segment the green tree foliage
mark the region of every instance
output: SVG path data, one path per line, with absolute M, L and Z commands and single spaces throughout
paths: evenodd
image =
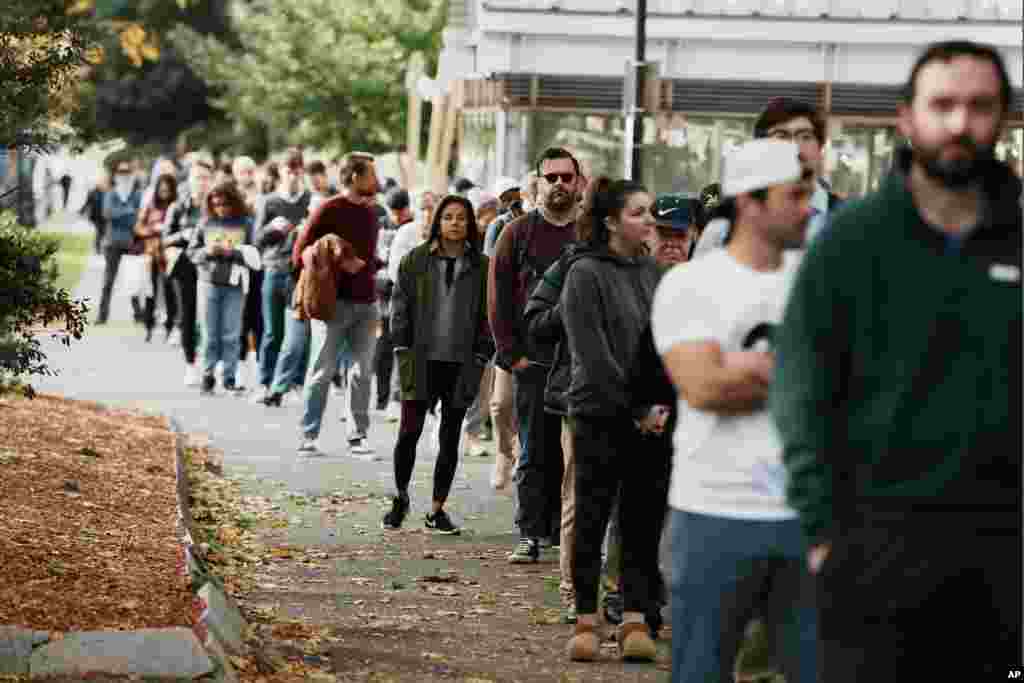
M 98 35 L 95 25 L 86 17 L 71 11 L 76 3 L 72 0 L 19 0 L 5 3 L 0 15 L 0 139 L 0 146 L 8 148 L 39 149 L 63 141 L 54 123 L 74 109 L 73 84 L 96 55 L 95 48 Z
M 228 0 L 79 0 L 78 8 L 102 30 L 102 59 L 90 71 L 87 79 L 82 79 L 78 93 L 80 104 L 72 123 L 88 143 L 121 136 L 131 144 L 170 143 L 183 131 L 197 124 L 216 119 L 221 115 L 209 106 L 207 84 L 193 72 L 166 39 L 166 35 L 180 24 L 232 43 L 226 11 Z
M 211 36 L 203 36 L 183 26 L 170 35 L 175 46 L 218 95 L 212 100 L 239 127 L 264 127 L 277 134 L 276 144 L 302 144 L 379 152 L 397 147 L 403 141 L 407 113 L 404 83 L 406 65 L 412 52 L 423 52 L 430 69 L 436 64 L 446 15 L 446 0 L 377 0 L 367 3 L 332 0 L 255 0 L 233 4 L 233 30 L 242 46 L 237 48 Z
M 54 257 L 59 248 L 58 238 L 18 225 L 12 212 L 0 213 L 0 395 L 19 388 L 29 396 L 34 395 L 31 385 L 24 380 L 27 375 L 55 375 L 48 365 L 39 341 L 39 335 L 50 334 L 69 346 L 71 338 L 80 339 L 83 333 L 87 308 L 83 302 L 71 300 L 68 291 L 56 285 L 57 272 Z

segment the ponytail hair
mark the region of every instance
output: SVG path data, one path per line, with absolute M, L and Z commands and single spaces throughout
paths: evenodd
M 594 181 L 594 190 L 584 216 L 589 224 L 590 233 L 587 240 L 592 248 L 606 248 L 610 239 L 610 233 L 607 223 L 609 218 L 618 217 L 625 207 L 629 197 L 638 192 L 647 192 L 646 187 L 640 182 L 627 179 L 611 181 L 601 190 L 601 182 L 609 179 L 603 178 Z

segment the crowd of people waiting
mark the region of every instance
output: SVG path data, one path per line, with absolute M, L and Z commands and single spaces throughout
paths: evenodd
M 460 179 L 444 198 L 381 183 L 372 156 L 353 152 L 341 161 L 334 190 L 327 169 L 291 149 L 277 167 L 241 158 L 221 169 L 197 154 L 184 171 L 165 159 L 157 164 L 148 196 L 132 184 L 131 164 L 118 165 L 101 203 L 107 269 L 97 323 L 105 322 L 121 254 L 142 248 L 153 275 L 139 314 L 152 338 L 155 296 L 166 296 L 166 330 L 179 329 L 188 385 L 214 393 L 218 363 L 225 392 L 251 391 L 253 401 L 272 408 L 291 396 L 302 402 L 298 455 L 316 457 L 330 383 L 346 387 L 349 450 L 371 455 L 369 406 L 375 374 L 377 407 L 400 425 L 393 455 L 396 491 L 381 526 L 399 530 L 410 513 L 409 482 L 427 416 L 439 412 L 432 499 L 423 524 L 439 534 L 460 533 L 445 509 L 460 456 L 476 453 L 493 431 L 498 457 L 492 484 L 516 492 L 518 539 L 509 562 L 536 563 L 544 546 L 559 550 L 564 621 L 575 625 L 566 650 L 573 661 L 598 659 L 601 620 L 616 624 L 623 658 L 653 662 L 664 606 L 671 600 L 673 681 L 727 681 L 750 618 L 763 618 L 786 681 L 888 680 L 890 662 L 911 655 L 918 666 L 953 635 L 943 631 L 945 600 L 972 613 L 970 641 L 1011 661 L 1020 656 L 1020 561 L 1005 540 L 1020 541 L 1020 181 L 990 154 L 1010 98 L 1005 67 L 996 52 L 967 42 L 933 45 L 914 67 L 900 114 L 901 131 L 910 140 L 880 192 L 845 207 L 823 179 L 824 120 L 810 104 L 784 99 L 770 101 L 755 123 L 754 138 L 727 157 L 721 182 L 695 195 L 653 195 L 637 181 L 588 176 L 569 149 L 548 148 L 524 180 L 501 178 L 491 193 Z M 972 552 L 950 551 L 928 526 L 937 520 Z M 667 523 L 671 563 L 664 579 L 657 553 Z

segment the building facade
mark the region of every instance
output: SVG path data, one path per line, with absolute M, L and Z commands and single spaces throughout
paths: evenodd
M 830 123 L 825 167 L 836 190 L 854 197 L 874 188 L 889 166 L 894 147 L 900 142 L 894 123 L 902 86 L 918 53 L 930 42 L 964 37 L 996 46 L 1005 58 L 1015 90 L 1010 125 L 996 151 L 1021 173 L 1024 154 L 1024 58 L 1022 54 L 1022 0 L 648 0 L 646 59 L 658 64 L 657 96 L 644 119 L 643 180 L 656 191 L 696 191 L 719 176 L 724 153 L 751 136 L 755 116 L 772 97 L 791 96 L 817 105 Z M 461 112 L 457 138 L 456 171 L 484 184 L 500 175 L 521 176 L 544 147 L 554 144 L 570 147 L 585 160 L 591 173 L 624 174 L 622 89 L 628 61 L 635 53 L 635 0 L 452 0 L 439 77 L 449 88 Z

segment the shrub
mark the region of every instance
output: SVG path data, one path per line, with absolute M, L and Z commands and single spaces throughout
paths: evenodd
M 46 334 L 58 339 L 66 346 L 82 337 L 88 308 L 84 302 L 72 300 L 67 290 L 57 286 L 57 269 L 54 257 L 59 248 L 59 239 L 19 225 L 13 212 L 2 212 L 0 216 L 0 395 L 20 391 L 31 398 L 35 392 L 26 379 L 32 375 L 57 375 L 48 365 L 39 340 L 40 336 Z

